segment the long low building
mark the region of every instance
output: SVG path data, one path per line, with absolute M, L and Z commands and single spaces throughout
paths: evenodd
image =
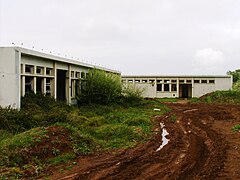
M 76 92 L 76 84 L 80 78 L 84 78 L 87 74 L 89 69 L 95 68 L 103 70 L 107 72 L 118 74 L 120 75 L 120 72 L 110 69 L 92 65 L 85 63 L 40 52 L 19 47 L 0 47 L 0 106 L 4 107 L 11 106 L 15 108 L 20 108 L 21 100 L 21 96 L 24 96 L 26 92 L 32 91 L 35 93 L 40 93 L 52 96 L 56 99 L 60 100 L 64 100 L 69 104 L 73 103 Z
M 175 76 L 177 75 L 171 76 L 139 76 L 122 76 L 122 81 L 124 85 L 131 86 L 142 89 L 144 97 L 155 98 L 186 98 L 199 97 L 208 93 L 213 92 L 219 90 L 228 90 L 232 88 L 232 76 L 225 75 L 223 76 L 216 76 L 212 75 L 206 76 L 202 75 L 198 76 L 194 75 L 192 76 L 188 75 L 184 76 Z

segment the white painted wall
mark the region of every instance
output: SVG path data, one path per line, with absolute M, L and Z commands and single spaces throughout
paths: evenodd
M 215 91 L 215 84 L 202 84 L 198 83 L 200 84 L 194 84 L 193 89 L 193 95 L 191 96 L 195 97 L 199 97 L 211 92 Z
M 0 48 L 0 106 L 4 107 L 11 106 L 15 108 L 20 108 L 20 100 L 19 93 L 20 95 L 19 88 L 20 83 L 19 80 L 19 63 L 18 54 L 16 54 L 15 50 L 11 48 Z
M 142 79 L 147 81 L 150 79 L 154 79 L 156 80 L 161 79 L 164 81 L 165 79 L 176 80 L 184 80 L 183 84 L 187 82 L 187 80 L 191 80 L 192 88 L 192 97 L 199 97 L 208 93 L 213 92 L 219 90 L 228 90 L 232 88 L 232 78 L 229 76 L 215 76 L 217 77 L 212 76 L 206 77 L 208 76 L 200 76 L 190 77 L 192 76 L 184 77 L 171 77 L 173 76 L 167 77 L 168 76 L 160 77 L 159 76 L 153 77 L 154 76 L 149 77 L 145 76 L 141 77 L 135 76 L 126 77 L 122 76 L 122 81 L 123 79 L 125 84 L 129 84 L 128 80 L 132 80 L 134 82 L 130 83 L 134 86 L 144 89 L 143 95 L 141 96 L 145 97 L 149 97 L 154 98 L 152 97 L 161 98 L 175 98 L 179 97 L 179 87 L 177 87 L 178 91 L 177 92 L 173 92 L 169 91 L 169 92 L 160 91 L 156 91 L 156 82 L 153 87 L 151 83 L 142 83 Z M 207 80 L 207 83 L 193 83 L 195 79 L 200 81 L 201 82 L 201 80 Z M 212 83 L 209 83 L 209 80 L 213 80 L 216 82 Z M 135 82 L 135 80 L 140 80 L 140 82 Z M 179 86 L 179 83 L 177 83 L 177 86 Z

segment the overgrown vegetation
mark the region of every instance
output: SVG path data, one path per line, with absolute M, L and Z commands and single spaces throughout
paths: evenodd
M 228 71 L 227 73 L 228 75 L 232 75 L 233 79 L 233 90 L 240 91 L 240 69 L 238 69 L 234 71 Z
M 99 99 L 96 103 L 83 104 L 78 107 L 68 106 L 62 102 L 56 102 L 53 98 L 41 95 L 29 94 L 22 98 L 22 108 L 20 111 L 9 108 L 0 108 L 0 178 L 16 178 L 29 177 L 33 178 L 38 176 L 42 172 L 50 165 L 56 165 L 60 163 L 65 163 L 79 155 L 88 154 L 96 151 L 100 151 L 108 149 L 133 147 L 138 143 L 147 139 L 153 126 L 151 119 L 152 115 L 158 115 L 164 113 L 169 110 L 157 101 L 144 100 L 139 96 L 139 92 L 131 89 L 120 95 L 120 98 L 108 101 L 112 105 L 106 105 L 107 101 L 103 101 Z M 160 111 L 153 111 L 154 107 L 162 110 Z
M 235 90 L 229 90 L 227 91 L 216 91 L 203 96 L 200 99 L 200 101 L 208 103 L 214 103 L 231 104 L 240 104 L 240 92 Z
M 136 105 L 140 103 L 144 99 L 141 97 L 142 91 L 143 90 L 130 86 L 122 86 L 121 79 L 119 75 L 111 73 L 107 73 L 101 70 L 94 69 L 90 70 L 87 76 L 79 81 L 78 88 L 78 95 L 76 96 L 79 105 L 90 104 L 102 104 L 106 105 L 115 104 L 123 104 L 121 105 L 127 104 Z

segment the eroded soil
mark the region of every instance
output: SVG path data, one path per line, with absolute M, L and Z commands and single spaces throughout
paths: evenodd
M 78 165 L 71 166 L 71 170 L 60 171 L 62 166 L 48 170 L 50 174 L 49 179 L 125 179 L 240 179 L 240 132 L 233 132 L 231 129 L 233 125 L 240 124 L 240 105 L 220 105 L 172 103 L 167 105 L 172 108 L 172 113 L 162 116 L 157 116 L 153 118 L 160 123 L 164 122 L 166 128 L 169 134 L 166 138 L 170 139 L 169 143 L 159 151 L 156 151 L 161 144 L 161 130 L 160 125 L 154 130 L 154 134 L 149 141 L 132 149 L 98 153 L 93 155 L 83 156 L 75 160 Z M 178 117 L 174 120 L 174 114 Z

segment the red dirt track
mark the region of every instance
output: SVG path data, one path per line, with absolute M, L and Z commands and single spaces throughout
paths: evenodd
M 60 172 L 56 169 L 52 169 L 50 179 L 131 179 L 221 179 L 240 179 L 240 132 L 233 132 L 231 129 L 233 125 L 240 124 L 240 105 L 220 105 L 198 104 L 189 104 L 169 103 L 168 106 L 172 109 L 171 113 L 163 116 L 157 116 L 153 118 L 160 123 L 164 122 L 166 128 L 169 134 L 166 138 L 170 139 L 169 143 L 159 151 L 156 151 L 162 143 L 161 130 L 160 126 L 155 128 L 153 137 L 145 143 L 131 149 L 108 152 L 104 152 L 87 156 L 82 156 L 76 160 L 77 164 L 69 171 Z M 177 117 L 176 121 L 172 123 L 171 117 L 174 113 Z

